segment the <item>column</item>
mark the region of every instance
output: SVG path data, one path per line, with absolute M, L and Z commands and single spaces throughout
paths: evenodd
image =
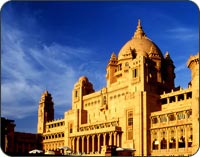
M 74 150 L 75 148 L 74 142 L 75 138 L 73 138 L 75 137 L 71 138 L 72 146 L 72 152 L 76 151 Z
M 184 125 L 185 131 L 185 148 L 187 152 L 188 149 L 188 128 L 189 128 L 187 124 L 185 127 Z
M 178 96 L 176 94 L 175 98 L 175 102 L 178 102 Z
M 76 141 L 77 147 L 76 148 L 76 152 L 79 152 L 79 141 L 80 137 L 77 137 L 77 143 Z
M 97 150 L 99 154 L 100 152 L 100 135 L 102 134 L 99 134 L 97 135 L 98 139 L 98 147 Z
M 82 152 L 84 152 L 84 138 L 85 136 L 80 137 L 82 138 Z
M 109 135 L 109 145 L 112 145 L 112 134 L 114 133 L 110 132 Z
M 103 136 L 103 144 L 105 147 L 106 143 L 106 133 L 104 133 Z
M 114 145 L 117 146 L 117 132 L 114 132 Z
M 90 136 L 88 134 L 87 139 L 87 154 L 89 154 L 89 138 Z
M 178 151 L 178 141 L 179 143 L 178 134 L 178 127 L 175 128 L 176 132 L 176 151 Z
M 119 141 L 120 137 L 119 139 L 119 134 L 117 134 L 117 147 L 121 147 L 119 145 L 120 142 Z
M 119 133 L 118 136 L 118 146 L 121 147 L 121 133 Z
M 168 96 L 167 98 L 167 104 L 171 103 L 170 102 L 170 98 Z
M 160 139 L 161 135 L 160 128 L 158 131 L 158 139 L 159 143 L 158 146 L 158 150 L 162 149 L 161 148 L 161 137 Z
M 169 133 L 170 129 L 168 128 L 166 128 L 167 136 L 167 152 L 169 149 L 169 141 L 170 141 L 169 137 Z
M 184 95 L 184 100 L 187 100 L 187 96 L 185 92 Z
M 94 154 L 94 141 L 95 135 L 92 135 L 92 151 Z

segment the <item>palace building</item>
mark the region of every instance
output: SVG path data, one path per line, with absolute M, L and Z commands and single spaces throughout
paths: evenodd
M 111 145 L 132 150 L 136 156 L 153 155 L 192 155 L 198 150 L 199 146 L 199 53 L 194 56 L 190 56 L 187 63 L 187 67 L 191 70 L 191 80 L 188 84 L 188 88 L 175 87 L 174 82 L 175 76 L 173 60 L 168 52 L 164 55 L 156 44 L 148 38 L 143 29 L 139 20 L 136 30 L 132 37 L 121 49 L 118 54 L 112 53 L 106 68 L 106 77 L 107 85 L 98 91 L 95 91 L 91 82 L 84 76 L 79 78 L 72 91 L 72 105 L 71 109 L 65 112 L 63 119 L 54 120 L 54 105 L 51 94 L 47 91 L 42 94 L 38 110 L 38 133 L 42 134 L 43 138 L 42 142 L 44 150 L 54 150 L 62 146 L 67 146 L 71 148 L 74 153 L 81 152 L 85 154 L 96 155 L 105 155 L 108 146 Z

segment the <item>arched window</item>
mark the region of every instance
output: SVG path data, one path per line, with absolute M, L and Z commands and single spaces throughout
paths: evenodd
M 178 144 L 179 149 L 180 148 L 184 148 L 185 146 L 185 139 L 182 135 L 179 139 Z
M 174 130 L 171 130 L 170 135 L 171 136 L 169 142 L 169 149 L 177 148 L 176 147 L 176 139 L 174 138 L 175 134 Z
M 171 149 L 176 148 L 176 141 L 174 137 L 171 137 L 170 141 L 169 142 L 169 149 Z
M 161 115 L 160 117 L 160 121 L 161 123 L 166 122 L 167 122 L 167 119 L 165 115 Z
M 129 66 L 129 63 L 127 62 L 126 61 L 125 66 Z
M 179 121 L 180 120 L 185 119 L 185 114 L 183 112 L 179 112 L 177 115 Z
M 171 114 L 167 117 L 169 117 L 169 121 L 173 121 L 176 120 L 176 116 L 175 118 L 174 114 Z
M 161 141 L 161 149 L 166 149 L 167 147 L 167 141 L 164 137 Z
M 158 150 L 159 143 L 160 142 L 156 139 L 155 138 L 152 145 L 154 146 L 152 146 L 153 150 Z

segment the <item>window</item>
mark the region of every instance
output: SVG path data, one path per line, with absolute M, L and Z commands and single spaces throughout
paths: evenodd
M 133 124 L 133 113 L 134 112 L 130 111 L 128 113 L 128 126 L 132 126 Z
M 154 124 L 158 123 L 158 121 L 157 117 L 153 117 L 152 120 L 152 124 Z
M 176 115 L 178 116 L 178 120 L 186 119 L 185 118 L 185 114 L 182 112 L 180 112 Z
M 188 142 L 188 147 L 192 147 L 192 142 L 193 138 L 192 133 L 189 137 Z
M 178 142 L 178 147 L 180 148 L 184 148 L 185 146 L 185 138 L 182 136 L 181 136 Z
M 165 115 L 161 115 L 163 116 L 160 116 L 160 121 L 161 123 L 166 122 L 167 122 L 167 119 Z
M 159 141 L 156 139 L 154 140 L 152 146 L 153 144 L 153 150 L 158 150 Z
M 176 120 L 176 116 L 175 118 L 174 114 L 170 114 L 169 117 L 169 121 L 173 121 Z
M 171 149 L 176 148 L 176 141 L 174 137 L 171 137 L 170 141 L 169 142 L 169 149 Z
M 132 140 L 133 138 L 133 111 L 128 111 L 127 114 L 127 140 Z
M 161 103 L 163 104 L 167 104 L 167 98 L 163 98 L 162 100 L 161 98 Z
M 175 133 L 173 129 L 172 129 L 170 133 L 171 138 L 170 139 L 171 148 L 175 148 L 175 143 L 173 142 L 176 142 L 175 137 L 174 139 Z
M 170 103 L 176 102 L 175 101 L 175 96 L 171 96 L 173 97 L 170 97 Z
M 178 94 L 178 101 L 184 100 L 184 94 L 180 94 L 179 96 Z
M 164 137 L 161 141 L 161 149 L 166 149 L 167 147 L 167 141 Z
M 186 99 L 191 99 L 192 97 L 192 92 L 188 92 L 190 93 L 187 93 L 186 97 L 188 98 Z
M 190 111 L 187 111 L 187 118 L 190 118 L 192 114 L 192 110 L 188 110 Z
M 133 78 L 136 78 L 138 74 L 136 73 L 138 73 L 136 68 L 135 70 L 134 68 L 133 73 Z
M 103 96 L 103 104 L 106 105 L 107 103 L 106 96 Z
M 78 96 L 78 91 L 76 89 L 75 94 L 75 98 L 79 97 Z
M 132 129 L 128 129 L 127 135 L 128 133 L 127 137 L 129 137 L 126 139 L 131 140 L 133 139 L 133 130 Z
M 73 133 L 73 125 L 72 124 L 68 125 L 71 126 L 69 128 L 69 132 L 72 133 Z

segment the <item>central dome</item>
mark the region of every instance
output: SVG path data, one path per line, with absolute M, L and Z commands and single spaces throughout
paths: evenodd
M 120 60 L 134 58 L 133 56 L 137 55 L 141 56 L 150 57 L 151 55 L 156 56 L 162 58 L 163 56 L 161 51 L 156 44 L 147 37 L 143 30 L 139 19 L 138 21 L 138 25 L 133 37 L 132 38 L 132 39 L 127 42 L 121 49 L 118 55 L 118 60 Z

